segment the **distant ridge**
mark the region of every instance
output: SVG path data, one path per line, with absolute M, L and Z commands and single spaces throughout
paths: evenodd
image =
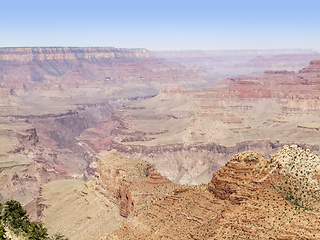
M 49 60 L 53 59 L 57 60 L 62 59 L 86 59 L 95 58 L 99 59 L 104 58 L 114 58 L 133 57 L 148 58 L 150 54 L 148 50 L 144 49 L 127 49 L 123 48 L 103 47 L 20 47 L 6 47 L 4 48 L 0 48 L 0 60 L 12 61 L 13 60 L 27 61 L 38 60 Z
M 197 56 L 200 54 L 207 57 L 212 56 L 226 56 L 249 55 L 267 55 L 298 54 L 317 54 L 317 52 L 311 49 L 308 49 L 298 48 L 296 49 L 242 49 L 236 50 L 238 49 L 232 50 L 179 50 L 175 51 L 175 50 L 156 51 L 152 51 L 152 54 L 157 57 L 165 56 L 168 57 L 188 57 Z

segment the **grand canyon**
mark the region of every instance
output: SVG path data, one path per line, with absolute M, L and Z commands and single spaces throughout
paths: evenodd
M 107 47 L 86 48 L 74 47 L 35 47 L 31 48 L 0 48 L 0 203 L 13 199 L 19 201 L 28 212 L 30 219 L 44 223 L 50 234 L 62 234 L 70 239 L 306 239 L 319 239 L 319 203 L 320 104 L 320 54 L 309 49 L 267 50 L 192 51 L 150 51 L 146 49 L 123 49 Z

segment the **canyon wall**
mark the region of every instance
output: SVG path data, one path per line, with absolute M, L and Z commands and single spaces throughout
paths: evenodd
M 204 58 L 210 57 L 207 67 L 201 66 L 203 62 L 196 53 L 187 65 L 180 64 L 182 59 L 188 62 L 188 56 L 174 56 L 170 59 L 142 49 L 87 48 L 0 48 L 0 98 L 1 150 L 0 154 L 1 164 L 2 201 L 15 197 L 25 204 L 35 199 L 43 183 L 62 178 L 75 178 L 88 179 L 95 171 L 104 151 L 115 149 L 125 157 L 141 158 L 155 165 L 159 172 L 168 179 L 176 183 L 187 184 L 207 183 L 211 178 L 211 174 L 216 171 L 234 154 L 240 151 L 249 149 L 262 151 L 268 156 L 285 144 L 294 143 L 318 151 L 319 147 L 318 138 L 318 103 L 319 61 L 314 61 L 308 66 L 296 73 L 296 67 L 309 58 L 318 59 L 318 54 L 309 51 L 287 52 L 262 52 L 263 58 L 257 56 L 258 52 L 240 53 L 222 52 L 218 54 L 204 55 Z M 218 79 L 218 88 L 206 88 L 216 80 L 216 75 L 211 70 L 220 68 L 224 77 L 237 72 L 241 68 L 234 68 L 231 73 L 223 72 L 230 58 L 236 58 L 232 64 L 239 63 L 250 66 L 246 71 L 251 69 L 264 69 L 270 66 L 268 61 L 277 62 L 275 70 L 269 70 L 256 77 L 244 76 Z M 292 71 L 286 71 L 281 67 L 297 63 Z M 200 60 L 197 66 L 191 62 Z M 172 61 L 177 57 L 180 63 Z M 281 65 L 283 60 L 287 65 Z
M 25 62 L 37 60 L 43 61 L 44 60 L 64 60 L 87 59 L 116 58 L 147 58 L 150 56 L 150 52 L 145 49 L 120 49 L 109 47 L 58 47 L 27 47 L 23 48 L 0 48 L 0 60 L 11 61 L 18 61 Z
M 292 71 L 266 71 L 258 77 L 242 77 L 227 79 L 221 79 L 220 82 L 227 82 L 227 87 L 213 88 L 205 88 L 201 90 L 195 90 L 176 87 L 169 87 L 163 90 L 156 96 L 138 103 L 131 103 L 117 110 L 113 114 L 122 124 L 115 127 L 117 138 L 110 138 L 110 146 L 128 157 L 140 158 L 155 164 L 158 170 L 171 181 L 182 184 L 198 184 L 210 181 L 212 173 L 216 171 L 235 153 L 250 149 L 264 152 L 268 156 L 287 144 L 294 144 L 311 149 L 315 152 L 319 151 L 319 87 L 319 61 L 315 60 L 308 66 L 296 73 Z M 98 148 L 98 144 L 87 142 L 93 145 Z

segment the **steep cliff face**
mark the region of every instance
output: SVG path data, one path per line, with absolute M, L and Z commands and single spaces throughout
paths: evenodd
M 202 185 L 182 190 L 177 189 L 172 196 L 151 203 L 146 210 L 129 220 L 120 230 L 108 235 L 105 239 L 159 239 L 163 238 L 170 239 L 309 239 L 319 239 L 319 224 L 320 215 L 318 211 L 320 201 L 318 190 L 319 186 L 318 175 L 318 170 L 320 162 L 319 157 L 308 151 L 294 145 L 286 146 L 268 160 L 262 153 L 248 151 L 237 154 L 222 167 L 218 172 L 213 174 L 212 181 L 207 185 Z

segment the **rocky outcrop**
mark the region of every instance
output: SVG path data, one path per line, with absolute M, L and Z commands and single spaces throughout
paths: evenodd
M 127 218 L 133 210 L 137 211 L 148 204 L 152 200 L 160 197 L 172 192 L 174 187 L 174 184 L 167 180 L 158 173 L 155 170 L 154 166 L 141 160 L 126 159 L 119 156 L 115 150 L 113 150 L 106 155 L 98 164 L 97 170 L 92 180 L 94 184 L 94 189 L 119 206 L 120 210 L 120 215 Z
M 144 211 L 128 220 L 120 230 L 108 235 L 105 239 L 159 239 L 163 238 L 170 239 L 283 239 L 316 239 L 320 238 L 318 222 L 320 215 L 318 211 L 319 203 L 318 191 L 319 183 L 315 174 L 320 163 L 319 157 L 308 151 L 293 145 L 284 147 L 269 159 L 259 152 L 248 151 L 237 154 L 222 167 L 218 172 L 213 174 L 212 181 L 207 185 L 175 190 L 174 194 L 164 199 L 157 200 L 149 205 Z
M 185 186 L 179 186 L 179 190 L 175 190 L 177 186 L 166 179 L 154 169 L 154 165 L 141 160 L 124 158 L 118 155 L 117 151 L 113 150 L 106 153 L 98 164 L 97 170 L 92 179 L 86 182 L 73 179 L 52 181 L 43 185 L 41 191 L 41 195 L 37 200 L 36 204 L 41 213 L 40 219 L 48 229 L 49 234 L 52 235 L 59 233 L 71 240 L 81 239 L 98 239 L 106 234 L 117 230 L 128 220 L 142 212 L 150 203 L 161 199 L 165 199 L 176 192 L 184 192 Z
M 265 180 L 273 169 L 268 168 L 268 163 L 266 158 L 263 154 L 251 151 L 247 151 L 247 152 L 236 154 L 232 159 L 227 162 L 227 164 L 216 173 L 214 174 L 212 179 L 208 185 L 208 189 L 214 193 L 218 198 L 225 200 L 229 200 L 233 204 L 240 204 L 242 201 L 251 199 L 253 195 L 252 193 L 258 189 L 261 188 L 267 187 L 269 183 Z M 259 183 L 263 182 L 263 184 Z

